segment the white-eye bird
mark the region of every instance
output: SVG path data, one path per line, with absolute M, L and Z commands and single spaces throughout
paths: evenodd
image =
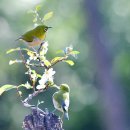
M 63 114 L 65 117 L 66 118 L 69 120 L 68 110 L 69 106 L 69 101 L 70 103 L 69 99 L 69 95 L 70 89 L 68 85 L 66 84 L 61 84 L 59 90 L 60 91 L 55 92 L 52 97 L 53 98 L 53 102 L 55 109 L 59 110 L 59 111 L 63 112 Z
M 46 37 L 46 33 L 49 28 L 53 28 L 51 27 L 49 27 L 45 25 L 40 25 L 35 28 L 25 33 L 17 39 L 15 40 L 23 40 L 28 46 L 32 47 L 40 45 L 45 38 Z

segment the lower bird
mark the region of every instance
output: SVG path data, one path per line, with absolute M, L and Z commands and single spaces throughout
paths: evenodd
M 66 118 L 69 120 L 68 110 L 69 106 L 69 101 L 70 103 L 69 99 L 69 95 L 70 89 L 68 85 L 66 84 L 61 84 L 59 90 L 60 91 L 55 92 L 53 95 L 53 102 L 55 109 L 59 110 L 59 111 L 63 112 L 63 114 L 65 117 Z
M 24 34 L 20 36 L 17 40 L 23 40 L 28 46 L 32 47 L 40 45 L 43 41 L 45 39 L 47 30 L 50 28 L 52 28 L 45 25 L 40 25 L 35 28 L 29 31 L 28 31 Z

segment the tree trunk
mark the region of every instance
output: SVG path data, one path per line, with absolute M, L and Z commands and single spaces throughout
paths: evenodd
M 89 27 L 89 31 L 92 43 L 92 51 L 94 54 L 94 61 L 96 62 L 97 76 L 98 80 L 97 78 L 100 88 L 100 95 L 101 99 L 100 99 L 102 107 L 103 107 L 102 116 L 105 126 L 105 130 L 125 130 L 129 127 L 127 127 L 126 118 L 126 106 L 124 96 L 120 86 L 118 85 L 117 84 L 116 80 L 113 78 L 112 73 L 112 58 L 109 51 L 108 47 L 104 46 L 107 45 L 111 44 L 109 43 L 108 42 L 108 35 L 107 37 L 103 37 L 105 36 L 105 31 L 103 36 L 101 36 L 101 32 L 104 24 L 103 21 L 103 17 L 99 10 L 99 4 L 102 2 L 99 0 L 85 0 L 85 8 L 87 16 L 88 25 Z
M 38 108 L 34 107 L 33 109 L 32 107 L 32 112 L 31 114 L 26 116 L 23 123 L 23 129 L 26 130 L 63 130 L 62 125 L 62 120 L 57 116 L 53 113 L 48 112 L 47 108 L 45 111 L 45 112 Z

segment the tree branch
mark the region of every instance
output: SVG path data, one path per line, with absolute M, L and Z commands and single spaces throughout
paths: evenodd
M 34 107 L 33 106 L 31 114 L 27 115 L 24 120 L 23 125 L 24 130 L 63 130 L 62 125 L 63 124 L 61 119 L 53 113 L 49 112 L 48 109 L 45 109 L 45 111 L 42 111 L 41 109 Z
M 52 62 L 51 66 L 47 67 L 49 68 L 53 67 L 55 65 L 59 62 L 61 62 L 67 59 L 69 57 L 65 55 L 65 57 L 62 57 L 53 63 Z
M 22 53 L 21 48 L 19 51 L 23 62 L 26 68 L 28 69 L 28 64 L 27 64 L 23 54 Z M 31 80 L 32 84 L 34 92 L 35 92 L 35 84 L 32 80 L 31 75 L 29 73 L 30 82 Z

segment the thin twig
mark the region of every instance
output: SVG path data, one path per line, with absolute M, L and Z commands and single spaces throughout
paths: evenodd
M 27 98 L 25 98 L 22 102 L 25 107 L 34 107 L 36 105 L 31 105 L 30 106 L 29 101 L 33 99 L 32 98 L 36 96 L 40 93 L 44 91 L 42 88 L 41 90 L 35 91 L 31 94 L 29 94 Z
M 22 102 L 25 107 L 34 107 L 36 105 L 31 105 L 30 106 L 29 101 L 33 99 L 32 98 L 38 95 L 38 94 L 43 92 L 47 90 L 48 89 L 48 85 L 45 85 L 47 86 L 43 89 L 39 89 L 38 91 L 34 91 L 31 95 L 30 93 L 27 98 L 25 98 Z
M 25 60 L 24 56 L 21 50 L 21 48 L 19 51 L 23 62 L 26 68 L 28 69 L 28 65 Z M 29 75 L 30 80 L 32 83 L 33 89 L 35 92 L 35 84 L 32 80 L 30 73 Z
M 63 57 L 50 65 L 51 66 L 46 67 L 48 66 L 44 66 L 46 65 L 43 63 L 45 65 L 40 64 L 33 64 L 29 63 L 28 65 L 27 63 L 25 64 L 29 66 L 32 67 L 30 66 L 35 67 L 44 67 L 48 70 L 49 69 L 55 65 L 59 62 L 61 62 L 67 59 L 68 57 L 69 56 L 64 56 L 66 57 Z M 42 60 L 42 62 L 43 62 L 43 61 Z
M 22 103 L 22 97 L 19 92 L 18 87 L 16 87 L 16 90 L 21 101 Z
M 40 62 L 42 67 L 45 67 L 45 69 L 47 69 L 48 71 L 49 67 L 45 65 L 44 61 L 41 60 L 39 56 L 37 59 L 39 60 L 40 63 Z M 44 64 L 42 65 L 42 64 Z M 44 66 L 43 65 L 44 65 Z
M 53 63 L 52 62 L 51 66 L 48 67 L 48 69 L 49 69 L 55 65 L 59 62 L 61 62 L 67 59 L 69 57 L 67 56 L 63 57 L 62 57 Z
M 37 64 L 33 64 L 30 63 L 26 65 L 29 65 L 27 66 L 34 67 L 45 67 L 43 65 Z
M 48 70 L 49 69 L 55 65 L 59 62 L 61 62 L 67 59 L 68 57 L 68 55 L 66 55 L 63 57 L 62 57 L 51 64 L 49 67 L 44 64 L 44 62 L 40 59 L 40 55 L 37 59 L 39 59 L 40 64 L 32 64 L 28 63 L 30 64 L 26 63 L 26 61 L 22 52 L 21 49 L 19 51 L 23 62 L 26 68 L 29 69 L 27 68 L 32 66 L 33 67 L 44 67 Z M 29 75 L 30 79 L 32 83 L 34 91 L 33 93 L 28 95 L 29 96 L 22 101 L 23 100 L 21 100 L 24 106 L 27 107 L 34 107 L 34 105 L 30 105 L 29 102 L 31 99 L 32 101 L 32 98 L 38 95 L 38 94 L 47 90 L 49 86 L 47 84 L 46 87 L 43 89 L 41 89 L 37 91 L 35 89 L 35 85 L 32 80 L 30 73 Z M 42 45 L 41 45 L 39 49 L 40 49 Z
M 40 45 L 40 47 L 38 49 L 38 53 L 40 53 L 41 48 L 45 42 L 43 41 Z
M 26 67 L 27 67 L 27 65 L 24 57 L 22 53 L 21 48 L 19 51 L 23 62 Z
M 44 63 L 45 62 L 41 60 L 40 55 L 40 51 L 42 47 L 45 42 L 43 41 L 40 45 L 39 49 L 38 50 L 39 57 L 37 57 L 37 58 L 41 64 L 42 65 L 39 67 L 46 67 L 44 68 L 48 70 L 48 66 Z M 45 66 L 43 66 L 43 65 L 44 65 Z

